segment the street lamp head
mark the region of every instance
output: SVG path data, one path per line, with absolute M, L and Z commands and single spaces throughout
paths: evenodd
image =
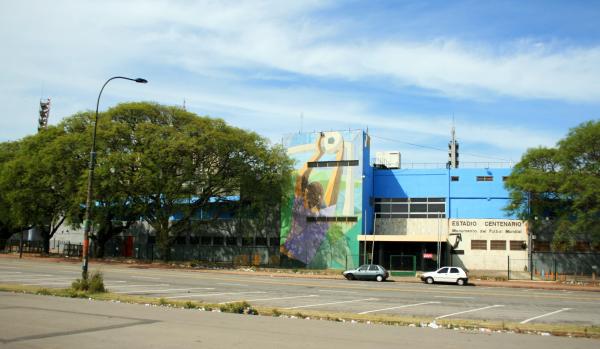
M 140 78 L 136 78 L 134 81 L 138 83 L 147 83 L 148 81 L 146 79 Z

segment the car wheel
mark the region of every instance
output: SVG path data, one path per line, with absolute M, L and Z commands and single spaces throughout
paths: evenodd
M 426 281 L 427 284 L 433 284 L 434 281 L 432 277 L 427 277 L 425 281 Z
M 465 285 L 465 283 L 464 279 L 459 279 L 456 281 L 457 285 L 461 286 Z
M 353 274 L 347 274 L 346 277 L 348 280 L 354 280 L 355 278 Z
M 383 276 L 381 275 L 377 275 L 376 277 L 376 281 L 381 282 L 384 280 Z

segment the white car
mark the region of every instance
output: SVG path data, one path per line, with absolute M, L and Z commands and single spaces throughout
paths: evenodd
M 460 267 L 443 267 L 435 271 L 425 273 L 421 275 L 421 280 L 429 284 L 436 282 L 455 283 L 461 286 L 468 284 L 468 273 Z

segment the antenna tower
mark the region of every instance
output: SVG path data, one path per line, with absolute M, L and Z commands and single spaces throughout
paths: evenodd
M 39 119 L 38 122 L 38 131 L 42 130 L 47 128 L 48 120 L 50 112 L 50 106 L 51 102 L 50 98 L 46 99 L 47 100 L 40 99 Z

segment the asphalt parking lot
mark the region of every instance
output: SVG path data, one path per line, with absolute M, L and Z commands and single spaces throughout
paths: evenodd
M 596 292 L 533 289 L 523 288 L 440 285 L 427 285 L 418 283 L 350 281 L 343 279 L 312 279 L 244 274 L 233 274 L 217 271 L 150 269 L 130 268 L 123 265 L 92 265 L 92 270 L 99 268 L 104 274 L 106 286 L 111 292 L 181 300 L 195 300 L 213 303 L 225 303 L 245 300 L 252 304 L 294 310 L 314 310 L 363 314 L 386 314 L 444 319 L 473 319 L 525 323 L 553 323 L 600 326 L 600 293 Z M 0 284 L 17 284 L 34 286 L 64 288 L 80 275 L 79 264 L 47 262 L 39 260 L 0 259 Z

